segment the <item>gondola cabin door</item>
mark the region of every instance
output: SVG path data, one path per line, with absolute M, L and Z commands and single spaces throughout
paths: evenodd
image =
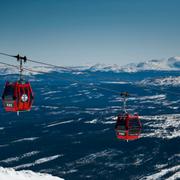
M 8 111 L 15 112 L 17 111 L 17 98 L 16 94 L 17 90 L 15 84 L 15 83 L 6 82 L 4 91 L 2 97 L 3 105 L 5 109 L 5 111 L 10 112 Z
M 26 84 L 18 84 L 17 88 L 18 104 L 18 111 L 29 111 L 31 109 L 33 97 L 31 87 L 29 83 L 24 83 Z

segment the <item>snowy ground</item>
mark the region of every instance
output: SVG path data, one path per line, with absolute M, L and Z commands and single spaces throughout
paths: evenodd
M 178 95 L 173 95 L 171 92 L 179 93 L 179 78 L 176 72 L 167 73 L 161 78 L 161 73 L 142 73 L 132 74 L 104 73 L 100 72 L 97 80 L 84 74 L 76 75 L 51 73 L 44 75 L 39 75 L 29 78 L 35 95 L 35 100 L 31 112 L 21 113 L 18 117 L 13 113 L 7 113 L 0 107 L 0 167 L 0 180 L 49 180 L 53 179 L 58 180 L 62 178 L 67 180 L 94 179 L 102 180 L 117 179 L 129 180 L 163 179 L 179 179 L 180 166 L 178 145 L 180 138 L 180 105 L 179 107 L 180 100 Z M 127 91 L 133 94 L 128 100 L 128 106 L 127 110 L 131 113 L 138 112 L 142 123 L 143 127 L 140 139 L 128 143 L 123 141 L 118 141 L 115 136 L 114 127 L 117 116 L 121 109 L 122 99 L 119 94 L 103 91 L 105 90 L 82 85 L 72 82 L 62 81 L 61 77 L 76 78 L 86 83 L 93 82 L 98 86 L 118 91 Z M 151 89 L 145 86 L 141 87 L 137 82 L 144 82 L 140 80 L 147 79 L 147 75 L 149 79 L 153 78 Z M 0 80 L 0 86 L 3 87 L 6 79 L 13 78 L 10 76 L 3 76 Z M 161 89 L 157 88 L 155 84 L 161 84 Z M 33 173 L 33 172 L 46 173 L 44 174 Z M 10 179 L 13 177 L 17 179 Z
M 32 171 L 15 171 L 14 169 L 10 168 L 4 168 L 0 167 L 0 180 L 64 180 L 61 178 L 50 175 L 41 173 L 35 173 Z

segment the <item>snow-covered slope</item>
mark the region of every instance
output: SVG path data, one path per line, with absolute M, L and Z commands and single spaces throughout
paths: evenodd
M 147 85 L 160 86 L 180 86 L 180 76 L 175 77 L 169 76 L 171 77 L 162 78 L 150 79 L 146 79 L 140 82 L 140 84 L 146 85 L 147 83 Z
M 20 171 L 15 171 L 14 169 L 10 168 L 4 168 L 0 167 L 0 180 L 64 180 L 61 178 L 50 175 L 41 173 L 35 173 L 31 171 L 24 171 L 26 170 Z

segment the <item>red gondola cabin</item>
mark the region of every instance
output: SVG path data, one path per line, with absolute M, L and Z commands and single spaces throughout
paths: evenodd
M 30 110 L 32 105 L 33 99 L 33 93 L 29 82 L 19 81 L 15 82 L 6 82 L 4 91 L 2 97 L 3 103 L 5 110 L 5 111 L 10 112 L 29 111 Z
M 116 135 L 118 139 L 127 140 L 127 141 L 130 140 L 134 140 L 139 138 L 141 131 L 142 126 L 140 120 L 139 121 L 139 116 L 137 114 L 133 115 L 128 115 L 130 114 L 126 113 L 123 115 L 119 115 L 117 119 L 116 126 L 115 124 L 115 129 Z

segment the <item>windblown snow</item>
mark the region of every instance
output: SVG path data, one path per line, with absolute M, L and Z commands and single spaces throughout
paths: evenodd
M 63 180 L 62 178 L 56 177 L 48 174 L 40 173 L 36 173 L 32 171 L 22 170 L 24 171 L 15 171 L 14 169 L 10 168 L 6 168 L 0 167 L 0 180 Z

